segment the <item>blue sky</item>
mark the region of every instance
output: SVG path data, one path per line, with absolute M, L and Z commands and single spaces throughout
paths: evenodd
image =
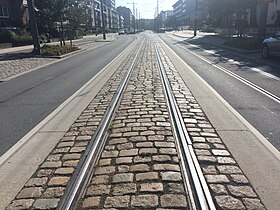
M 116 7 L 120 6 L 124 6 L 130 8 L 133 13 L 133 4 L 132 6 L 133 1 L 134 1 L 135 5 L 135 7 L 140 13 L 142 17 L 142 18 L 146 18 L 153 19 L 155 16 L 155 12 L 157 4 L 157 0 L 121 0 L 116 0 Z M 159 2 L 159 12 L 163 10 L 172 10 L 172 5 L 178 0 L 158 0 Z

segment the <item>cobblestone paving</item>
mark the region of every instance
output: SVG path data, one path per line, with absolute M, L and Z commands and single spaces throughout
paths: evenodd
M 27 58 L 21 58 L 13 60 L 5 61 L 0 61 L 0 80 L 6 79 L 10 77 L 38 67 L 41 66 L 51 63 L 57 60 L 56 58 L 47 58 L 33 57 L 29 57 Z
M 85 196 L 80 207 L 86 209 L 187 209 L 187 201 L 183 183 L 176 149 L 157 65 L 155 59 L 155 52 L 151 45 L 147 44 L 141 56 L 140 65 L 138 65 L 132 75 L 115 118 L 111 127 L 110 135 Z M 220 138 L 174 67 L 163 51 L 164 64 L 180 109 L 183 114 L 184 121 L 189 132 L 195 151 L 214 200 L 217 209 L 265 209 L 246 177 Z M 119 83 L 132 58 L 126 60 L 93 100 L 88 107 L 76 121 L 32 177 L 25 185 L 12 202 L 6 209 L 55 209 L 62 195 L 69 180 L 110 102 Z
M 147 44 L 140 58 L 141 58 L 132 75 L 118 111 L 112 125 L 111 133 L 106 146 L 87 191 L 82 207 L 93 209 L 113 208 L 120 209 L 132 209 L 187 208 L 187 200 L 179 164 L 170 122 L 162 86 L 155 57 L 155 52 L 151 44 Z

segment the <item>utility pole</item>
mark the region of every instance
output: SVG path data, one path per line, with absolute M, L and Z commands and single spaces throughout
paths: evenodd
M 103 0 L 101 0 L 101 11 L 102 15 L 101 13 L 102 19 L 102 24 L 103 28 L 102 26 L 103 35 L 103 39 L 106 40 L 106 33 L 105 29 L 106 31 L 105 25 L 105 21 L 103 9 Z
M 139 25 L 138 20 L 138 11 L 136 7 L 136 18 L 135 16 L 136 20 L 136 28 L 138 32 L 138 25 L 139 27 L 138 23 Z
M 157 32 L 159 32 L 159 0 L 157 0 L 156 14 L 157 15 L 156 19 L 157 17 L 157 23 L 156 21 L 157 27 Z
M 134 21 L 134 35 L 135 33 L 136 23 L 135 10 L 135 4 L 133 0 L 133 7 Z
M 97 26 L 97 17 L 95 7 L 95 3 L 93 0 L 93 7 L 94 17 L 95 31 L 96 37 L 98 35 Z
M 33 40 L 34 50 L 34 54 L 39 55 L 40 53 L 40 45 L 38 31 L 36 19 L 35 13 L 33 0 L 27 0 L 28 6 L 28 10 L 30 18 L 30 26 Z
M 136 4 L 133 0 L 133 3 L 126 3 L 129 4 L 133 4 L 133 10 L 134 22 L 133 20 L 134 24 L 134 32 L 135 34 L 136 21 L 135 8 L 135 4 Z
M 195 12 L 194 27 L 194 37 L 197 36 L 197 22 L 198 22 L 197 18 L 197 14 L 198 10 L 197 12 L 198 8 L 198 0 L 196 0 L 195 3 Z

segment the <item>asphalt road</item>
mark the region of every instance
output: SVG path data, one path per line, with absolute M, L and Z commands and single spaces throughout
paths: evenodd
M 279 64 L 274 60 L 270 66 L 267 60 L 265 65 L 257 60 L 251 58 L 255 57 L 260 60 L 256 55 L 252 56 L 248 59 L 242 56 L 219 49 L 205 45 L 190 45 L 185 42 L 186 39 L 164 34 L 159 36 L 191 67 L 205 80 L 238 112 L 280 151 L 280 104 L 258 91 L 227 74 L 214 66 L 217 65 L 227 69 L 243 78 L 255 84 L 277 96 L 280 97 L 280 62 Z M 209 63 L 206 62 L 200 58 L 208 59 Z M 196 55 L 200 56 L 201 58 L 197 57 Z
M 57 63 L 50 65 L 0 84 L 0 156 L 10 149 L 20 139 L 68 98 L 95 75 L 125 49 L 135 38 L 135 36 L 119 36 L 116 41 L 90 51 L 87 51 L 74 56 Z

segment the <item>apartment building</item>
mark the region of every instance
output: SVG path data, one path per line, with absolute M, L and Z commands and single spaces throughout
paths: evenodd
M 23 4 L 23 0 L 0 0 L 0 30 L 1 28 L 12 29 L 18 28 L 22 25 L 23 19 L 22 21 L 24 11 Z

